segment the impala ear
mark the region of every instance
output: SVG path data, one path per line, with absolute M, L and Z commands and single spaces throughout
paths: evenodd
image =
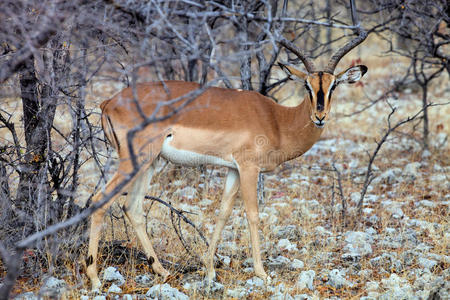
M 352 84 L 360 80 L 365 73 L 367 72 L 368 68 L 364 65 L 356 65 L 358 66 L 351 67 L 348 69 L 340 73 L 335 77 L 338 79 L 336 79 L 338 83 L 345 83 Z
M 289 76 L 289 79 L 294 80 L 295 80 L 295 76 L 296 77 L 302 80 L 306 80 L 307 76 L 308 76 L 306 73 L 302 72 L 291 66 L 283 64 L 279 62 L 278 63 L 278 64 L 283 71 Z

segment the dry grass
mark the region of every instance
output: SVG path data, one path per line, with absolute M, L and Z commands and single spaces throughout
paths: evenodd
M 339 99 L 333 108 L 334 113 L 322 140 L 336 139 L 334 150 L 328 147 L 284 164 L 271 174 L 265 176 L 266 201 L 260 206 L 263 255 L 265 259 L 282 255 L 290 259 L 301 259 L 305 265 L 301 270 L 277 269 L 274 286 L 284 283 L 291 295 L 304 293 L 313 294 L 321 298 L 335 296 L 348 299 L 367 295 L 366 282 L 380 281 L 394 272 L 413 283 L 412 271 L 419 266 L 416 260 L 401 270 L 392 270 L 388 264 L 380 268 L 371 265 L 369 260 L 387 252 L 403 253 L 408 250 L 403 248 L 391 249 L 380 244 L 373 244 L 373 253 L 359 262 L 359 268 L 370 270 L 367 276 L 362 276 L 352 264 L 342 259 L 345 232 L 351 230 L 363 230 L 371 226 L 381 238 L 388 236 L 389 228 L 394 228 L 398 235 L 408 229 L 417 229 L 417 240 L 430 246 L 429 254 L 449 255 L 448 181 L 438 184 L 432 179 L 438 165 L 444 170 L 438 171 L 448 177 L 450 169 L 448 142 L 443 148 L 433 148 L 425 164 L 419 145 L 410 138 L 396 134 L 385 146 L 375 162 L 378 175 L 394 167 L 402 169 L 410 162 L 422 162 L 420 169 L 421 177 L 416 180 L 402 182 L 394 185 L 381 182 L 372 184 L 368 194 L 379 197 L 378 201 L 366 203 L 364 216 L 357 215 L 351 195 L 361 191 L 360 177 L 352 175 L 351 170 L 365 169 L 368 159 L 366 152 L 375 149 L 374 139 L 378 139 L 386 126 L 386 117 L 390 110 L 384 100 L 357 116 L 341 117 L 356 110 L 368 95 L 372 98 L 379 96 L 389 87 L 389 82 L 399 76 L 405 65 L 399 57 L 378 57 L 369 54 L 382 52 L 376 41 L 369 41 L 370 47 L 365 46 L 358 51 L 370 70 L 362 86 L 351 88 L 340 88 L 335 97 Z M 179 168 L 169 164 L 153 179 L 149 193 L 195 213 L 186 215 L 209 236 L 213 228 L 218 209 L 225 170 L 207 167 L 205 175 L 198 169 Z M 183 283 L 201 279 L 204 274 L 195 256 L 205 253 L 206 247 L 190 227 L 183 224 L 184 237 L 189 241 L 193 255 L 188 255 L 175 235 L 166 207 L 146 201 L 146 212 L 150 223 L 149 230 L 159 257 L 175 265 L 169 268 L 173 276 L 169 282 L 174 287 L 189 294 L 194 298 L 203 298 L 198 292 L 185 290 Z M 140 247 L 130 225 L 124 221 L 120 202 L 112 208 L 112 217 L 106 218 L 105 241 L 123 241 L 124 250 L 120 255 L 107 248 L 101 248 L 103 256 L 99 263 L 100 270 L 115 264 L 127 281 L 122 288 L 124 293 L 145 293 L 149 287 L 137 284 L 134 279 L 137 275 L 150 273 L 148 265 L 139 258 L 135 249 Z M 239 195 L 232 216 L 226 227 L 227 232 L 217 253 L 231 257 L 231 264 L 217 266 L 218 281 L 225 285 L 225 289 L 234 289 L 253 277 L 253 273 L 244 271 L 250 256 L 249 237 L 241 200 Z M 61 268 L 65 269 L 64 277 L 58 269 L 54 273 L 73 287 L 67 294 L 68 298 L 79 298 L 81 289 L 88 289 L 88 280 L 84 273 L 83 263 L 87 249 L 83 249 L 78 262 L 66 261 Z M 431 138 L 435 140 L 438 133 L 449 134 L 450 105 L 430 109 Z M 276 247 L 278 240 L 274 232 L 274 226 L 296 225 L 300 233 L 297 239 L 290 241 L 300 250 L 296 252 L 281 251 Z M 389 99 L 398 108 L 397 120 L 413 114 L 420 108 L 420 93 L 398 93 L 398 99 Z M 341 165 L 343 190 L 348 207 L 345 225 L 342 219 L 340 207 L 341 199 L 336 192 L 333 197 L 332 186 L 336 184 L 336 174 L 322 169 L 330 168 L 332 160 Z M 93 108 L 116 92 L 120 86 L 112 88 L 110 83 L 98 82 L 91 87 L 88 104 Z M 335 289 L 328 284 L 325 270 L 331 270 L 337 268 L 349 268 L 347 279 L 356 284 L 351 288 Z M 84 201 L 97 182 L 99 175 L 94 164 L 89 162 L 83 166 L 83 186 L 80 192 L 80 204 Z M 432 86 L 430 99 L 434 102 L 443 102 L 449 99 L 448 79 L 445 75 Z M 315 270 L 315 291 L 300 290 L 294 286 L 300 272 L 304 270 Z M 33 280 L 21 279 L 14 292 L 37 291 L 41 283 L 41 277 Z M 403 217 L 397 219 L 382 205 L 382 200 L 388 200 L 402 204 Z M 55 125 L 64 132 L 67 115 L 61 106 Z M 187 186 L 198 191 L 192 197 L 180 197 L 179 190 Z M 400 130 L 404 133 L 419 138 L 421 134 L 409 124 Z M 437 276 L 450 267 L 447 263 L 440 262 L 431 272 Z M 405 226 L 407 218 L 425 221 L 423 230 L 420 226 Z M 266 299 L 271 293 L 262 291 L 250 294 L 250 299 Z M 433 207 L 417 207 L 420 200 L 429 200 L 437 205 Z M 182 266 L 199 266 L 197 271 L 182 273 Z M 369 224 L 366 219 L 374 214 L 378 221 Z M 348 57 L 340 65 L 345 66 L 351 63 L 353 57 Z M 117 264 L 121 255 L 126 255 L 123 263 Z M 322 228 L 330 233 L 321 234 L 317 228 Z M 11 101 L 5 105 L 17 105 L 18 101 Z M 161 279 L 155 276 L 153 283 L 160 283 Z M 320 205 L 311 205 L 311 200 L 317 200 Z M 92 121 L 98 124 L 95 114 Z M 9 135 L 1 133 L 7 140 Z M 291 93 L 289 86 L 285 92 Z M 357 148 L 350 151 L 349 146 Z

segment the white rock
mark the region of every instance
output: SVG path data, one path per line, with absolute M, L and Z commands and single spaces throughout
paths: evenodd
M 423 272 L 418 271 L 415 275 L 416 275 L 416 279 L 414 283 L 414 288 L 417 289 L 425 289 L 429 290 L 433 289 L 432 282 L 435 278 L 435 276 L 431 273 L 429 269 L 424 269 Z
M 25 292 L 27 293 L 23 293 L 18 295 L 13 299 L 16 300 L 38 300 L 38 297 L 33 294 L 35 293 L 31 292 Z
M 278 285 L 273 290 L 273 295 L 268 299 L 273 300 L 294 300 L 294 298 L 289 294 L 288 294 L 285 286 L 284 283 L 282 283 Z
M 60 298 L 62 293 L 63 295 L 67 290 L 67 285 L 65 281 L 63 280 L 58 279 L 52 276 L 45 280 L 45 282 L 41 288 L 39 293 L 42 297 L 49 298 Z
M 432 141 L 434 145 L 435 148 L 446 148 L 444 147 L 447 143 L 448 139 L 448 135 L 444 132 L 440 132 L 433 137 Z
M 156 298 L 160 300 L 169 300 L 173 299 L 180 300 L 189 300 L 189 297 L 185 294 L 172 287 L 168 284 L 167 283 L 162 285 L 160 284 L 156 285 L 149 289 L 145 296 L 149 297 Z
M 424 268 L 429 270 L 433 268 L 433 267 L 437 265 L 437 261 L 430 259 L 425 258 L 423 257 L 419 257 L 418 260 L 419 265 Z
M 332 234 L 333 233 L 328 230 L 327 230 L 322 226 L 317 226 L 315 229 L 316 234 L 324 236 L 326 235 L 327 236 L 331 236 Z
M 431 152 L 428 150 L 424 150 L 422 153 L 422 158 L 426 159 L 427 158 L 431 157 Z
M 372 236 L 373 236 L 377 235 L 377 231 L 372 227 L 367 227 L 365 231 L 367 233 Z
M 282 210 L 280 209 L 288 208 L 290 205 L 288 203 L 282 202 L 278 202 L 274 203 L 271 205 L 277 209 Z
M 224 289 L 224 285 L 220 283 L 213 280 L 213 281 L 207 280 L 209 279 L 203 279 L 205 280 L 194 282 L 192 285 L 193 288 L 201 292 L 201 291 L 205 291 L 206 292 L 210 295 L 216 294 L 222 294 Z
M 277 246 L 280 251 L 284 251 L 285 250 L 289 252 L 293 252 L 298 251 L 298 249 L 296 245 L 291 243 L 288 239 L 282 239 L 278 242 Z
M 175 196 L 183 198 L 190 199 L 190 200 L 196 198 L 198 195 L 198 190 L 190 186 L 186 186 L 186 187 L 177 190 L 174 194 Z
M 227 296 L 233 298 L 241 299 L 245 297 L 248 293 L 247 289 L 246 289 L 242 287 L 239 287 L 235 289 L 230 289 L 226 291 Z
M 441 185 L 442 184 L 448 184 L 448 180 L 446 175 L 444 174 L 432 174 L 434 175 L 430 176 L 430 183 L 435 184 Z
M 374 241 L 372 236 L 367 233 L 363 232 L 358 232 L 350 231 L 345 234 L 345 240 L 346 244 L 343 249 L 345 253 L 344 252 L 343 258 L 348 259 L 358 259 L 364 256 L 370 255 L 372 253 L 372 249 L 371 245 Z
M 314 286 L 313 283 L 315 275 L 316 275 L 314 271 L 312 270 L 308 270 L 310 271 L 303 271 L 301 272 L 297 281 L 297 285 L 298 289 L 302 289 L 307 288 L 310 290 L 314 290 Z
M 368 291 L 377 291 L 379 287 L 379 283 L 378 282 L 370 281 L 366 283 L 365 288 Z
M 364 197 L 364 201 L 362 202 L 367 203 L 377 203 L 379 202 L 379 198 L 381 198 L 377 195 L 371 194 L 366 194 Z
M 247 279 L 245 286 L 249 288 L 258 289 L 260 289 L 264 287 L 264 281 L 260 278 L 255 276 L 248 280 Z
M 402 207 L 404 203 L 402 202 L 395 202 L 390 200 L 386 200 L 381 203 L 384 209 L 390 213 L 393 218 L 399 219 L 403 217 L 405 215 L 404 214 L 401 208 Z
M 359 271 L 358 274 L 360 276 L 361 280 L 368 279 L 372 278 L 373 270 L 369 269 L 363 269 Z
M 273 230 L 273 232 L 277 238 L 282 239 L 297 240 L 301 238 L 302 236 L 302 232 L 301 234 L 300 228 L 294 225 L 288 225 L 286 226 L 275 226 Z
M 367 221 L 371 224 L 375 224 L 379 221 L 379 217 L 375 215 L 371 215 L 371 216 L 367 218 Z
M 294 269 L 302 269 L 304 266 L 304 262 L 300 260 L 296 259 L 294 259 L 291 264 L 291 268 Z
M 119 286 L 123 285 L 125 283 L 125 279 L 124 278 L 117 269 L 118 268 L 112 267 L 108 267 L 104 272 L 103 276 L 103 280 L 106 281 L 110 282 L 113 281 Z
M 200 205 L 203 206 L 210 206 L 213 202 L 213 200 L 207 199 L 206 198 L 197 203 Z
M 427 200 L 422 200 L 420 201 L 415 203 L 415 206 L 426 207 L 431 208 L 436 207 L 437 204 L 435 202 Z
M 419 162 L 414 162 L 406 165 L 403 170 L 403 176 L 407 181 L 411 182 L 420 177 L 421 175 L 419 171 L 419 169 L 421 165 Z
M 228 256 L 223 256 L 219 254 L 216 254 L 224 265 L 226 266 L 230 266 L 231 262 L 231 258 Z
M 396 252 L 392 252 L 390 253 L 383 253 L 380 255 L 374 258 L 370 259 L 370 263 L 373 268 L 379 270 L 381 269 L 379 268 L 383 268 L 386 270 L 398 272 L 400 272 L 403 270 L 403 266 L 402 262 L 398 259 L 397 258 L 397 254 Z
M 108 292 L 109 293 L 122 293 L 122 289 L 115 284 L 114 283 L 109 287 Z
M 291 262 L 289 258 L 283 256 L 279 256 L 273 259 L 270 259 L 268 265 L 273 268 L 283 268 L 290 264 Z
M 106 300 L 106 297 L 102 295 L 98 295 L 94 297 L 93 300 Z
M 266 206 L 265 208 L 264 206 L 263 212 L 266 213 L 270 215 L 279 215 L 279 213 L 277 209 L 273 207 L 270 207 Z
M 361 211 L 366 215 L 370 215 L 374 210 L 373 208 L 365 208 Z
M 384 172 L 379 176 L 374 179 L 373 182 L 374 184 L 383 183 L 388 184 L 392 184 L 400 182 L 401 177 L 400 176 L 402 172 L 403 171 L 399 168 L 391 168 L 393 169 L 389 169 Z
M 385 300 L 396 299 L 413 299 L 414 295 L 412 288 L 408 283 L 407 279 L 402 278 L 395 274 L 391 274 L 390 278 L 382 279 L 382 285 L 387 291 L 381 295 L 380 295 L 379 299 Z
M 172 181 L 171 184 L 174 186 L 182 186 L 186 183 L 182 180 L 174 180 L 176 181 Z
M 334 269 L 328 273 L 328 284 L 337 289 L 339 289 L 343 287 L 352 287 L 354 284 L 348 281 L 344 276 L 345 276 L 345 272 L 341 270 L 335 269 Z
M 129 294 L 125 294 L 124 293 L 123 298 L 122 300 L 133 300 L 132 296 Z
M 395 287 L 400 286 L 407 284 L 408 281 L 407 280 L 403 278 L 398 276 L 398 275 L 394 273 L 388 278 L 382 279 L 382 281 L 381 281 L 384 288 L 391 289 Z
M 377 300 L 378 296 L 377 298 L 378 294 L 377 292 L 376 294 L 377 296 L 374 297 L 369 295 L 367 296 L 363 296 L 358 299 L 360 300 Z
M 313 297 L 306 294 L 298 294 L 300 295 L 295 295 L 294 298 L 294 300 L 310 300 L 314 299 Z
M 191 205 L 187 203 L 179 203 L 178 208 L 183 211 L 194 213 L 198 215 L 201 215 L 202 213 L 200 207 L 199 207 L 195 205 Z
M 143 285 L 148 285 L 152 282 L 152 278 L 149 276 L 145 274 L 141 275 L 137 275 L 135 278 L 135 282 L 138 284 Z
M 46 280 L 44 286 L 43 284 L 43 288 L 52 289 L 57 289 L 68 286 L 67 285 L 66 282 L 63 280 L 58 279 L 52 276 Z
M 279 223 L 278 218 L 276 215 L 269 215 L 269 216 L 266 220 L 266 222 L 270 225 L 274 225 Z
M 90 299 L 89 296 L 85 295 L 81 295 L 83 296 L 80 296 L 80 300 L 89 300 Z
M 444 170 L 439 164 L 435 163 L 433 166 L 433 170 L 439 172 L 443 172 Z

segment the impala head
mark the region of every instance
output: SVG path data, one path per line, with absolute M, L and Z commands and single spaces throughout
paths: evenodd
M 310 118 L 317 128 L 323 128 L 328 119 L 332 101 L 332 94 L 336 87 L 341 84 L 352 84 L 360 80 L 360 79 L 367 71 L 367 67 L 363 65 L 358 65 L 350 68 L 336 75 L 323 71 L 305 73 L 293 67 L 279 63 L 280 67 L 282 67 L 291 79 L 297 80 L 303 83 L 308 93 L 307 99 L 310 101 Z
M 367 71 L 367 67 L 363 65 L 358 65 L 350 68 L 334 76 L 334 70 L 341 59 L 351 50 L 365 40 L 367 34 L 363 29 L 359 28 L 357 37 L 338 50 L 331 58 L 326 68 L 322 71 L 316 71 L 313 62 L 303 51 L 299 49 L 293 44 L 284 38 L 280 40 L 281 44 L 300 58 L 306 68 L 307 74 L 293 67 L 279 63 L 280 67 L 287 73 L 290 79 L 298 80 L 303 83 L 308 93 L 308 98 L 310 102 L 310 118 L 317 128 L 323 128 L 329 116 L 332 100 L 332 94 L 335 88 L 340 84 L 352 84 L 360 80 Z

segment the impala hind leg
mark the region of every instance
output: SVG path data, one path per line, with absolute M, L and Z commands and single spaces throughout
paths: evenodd
M 257 195 L 257 186 L 259 171 L 258 167 L 252 166 L 241 167 L 240 170 L 241 194 L 243 199 L 245 211 L 246 213 L 250 234 L 255 275 L 264 280 L 266 285 L 270 279 L 264 269 L 261 258 L 260 247 L 260 242 L 258 230 L 259 224 L 259 217 Z
M 227 175 L 222 198 L 220 211 L 218 219 L 210 243 L 205 261 L 205 265 L 207 270 L 207 280 L 212 281 L 215 279 L 214 261 L 214 257 L 217 247 L 218 242 L 220 239 L 222 231 L 232 211 L 234 200 L 238 191 L 239 187 L 239 174 L 237 170 L 233 169 L 229 169 Z
M 117 192 L 115 196 L 110 199 L 105 205 L 92 214 L 91 219 L 88 254 L 86 261 L 87 268 L 86 272 L 91 282 L 92 290 L 100 289 L 101 285 L 97 272 L 97 265 L 98 245 L 102 227 L 104 214 L 110 205 L 120 196 L 121 192 Z M 93 203 L 100 201 L 104 195 L 111 193 L 119 183 L 126 179 L 132 167 L 128 160 L 124 162 L 121 162 L 117 171 L 106 185 L 104 192 L 100 191 L 94 195 L 92 199 Z M 122 191 L 126 189 L 125 186 Z
M 154 166 L 153 164 L 146 170 L 144 170 L 141 176 L 137 178 L 130 190 L 127 199 L 125 207 L 125 213 L 130 222 L 133 226 L 140 242 L 143 247 L 149 263 L 155 272 L 163 277 L 164 282 L 170 274 L 161 264 L 154 250 L 151 242 L 147 234 L 145 226 L 146 226 L 143 211 L 143 202 L 146 192 L 148 189 L 154 170 Z

